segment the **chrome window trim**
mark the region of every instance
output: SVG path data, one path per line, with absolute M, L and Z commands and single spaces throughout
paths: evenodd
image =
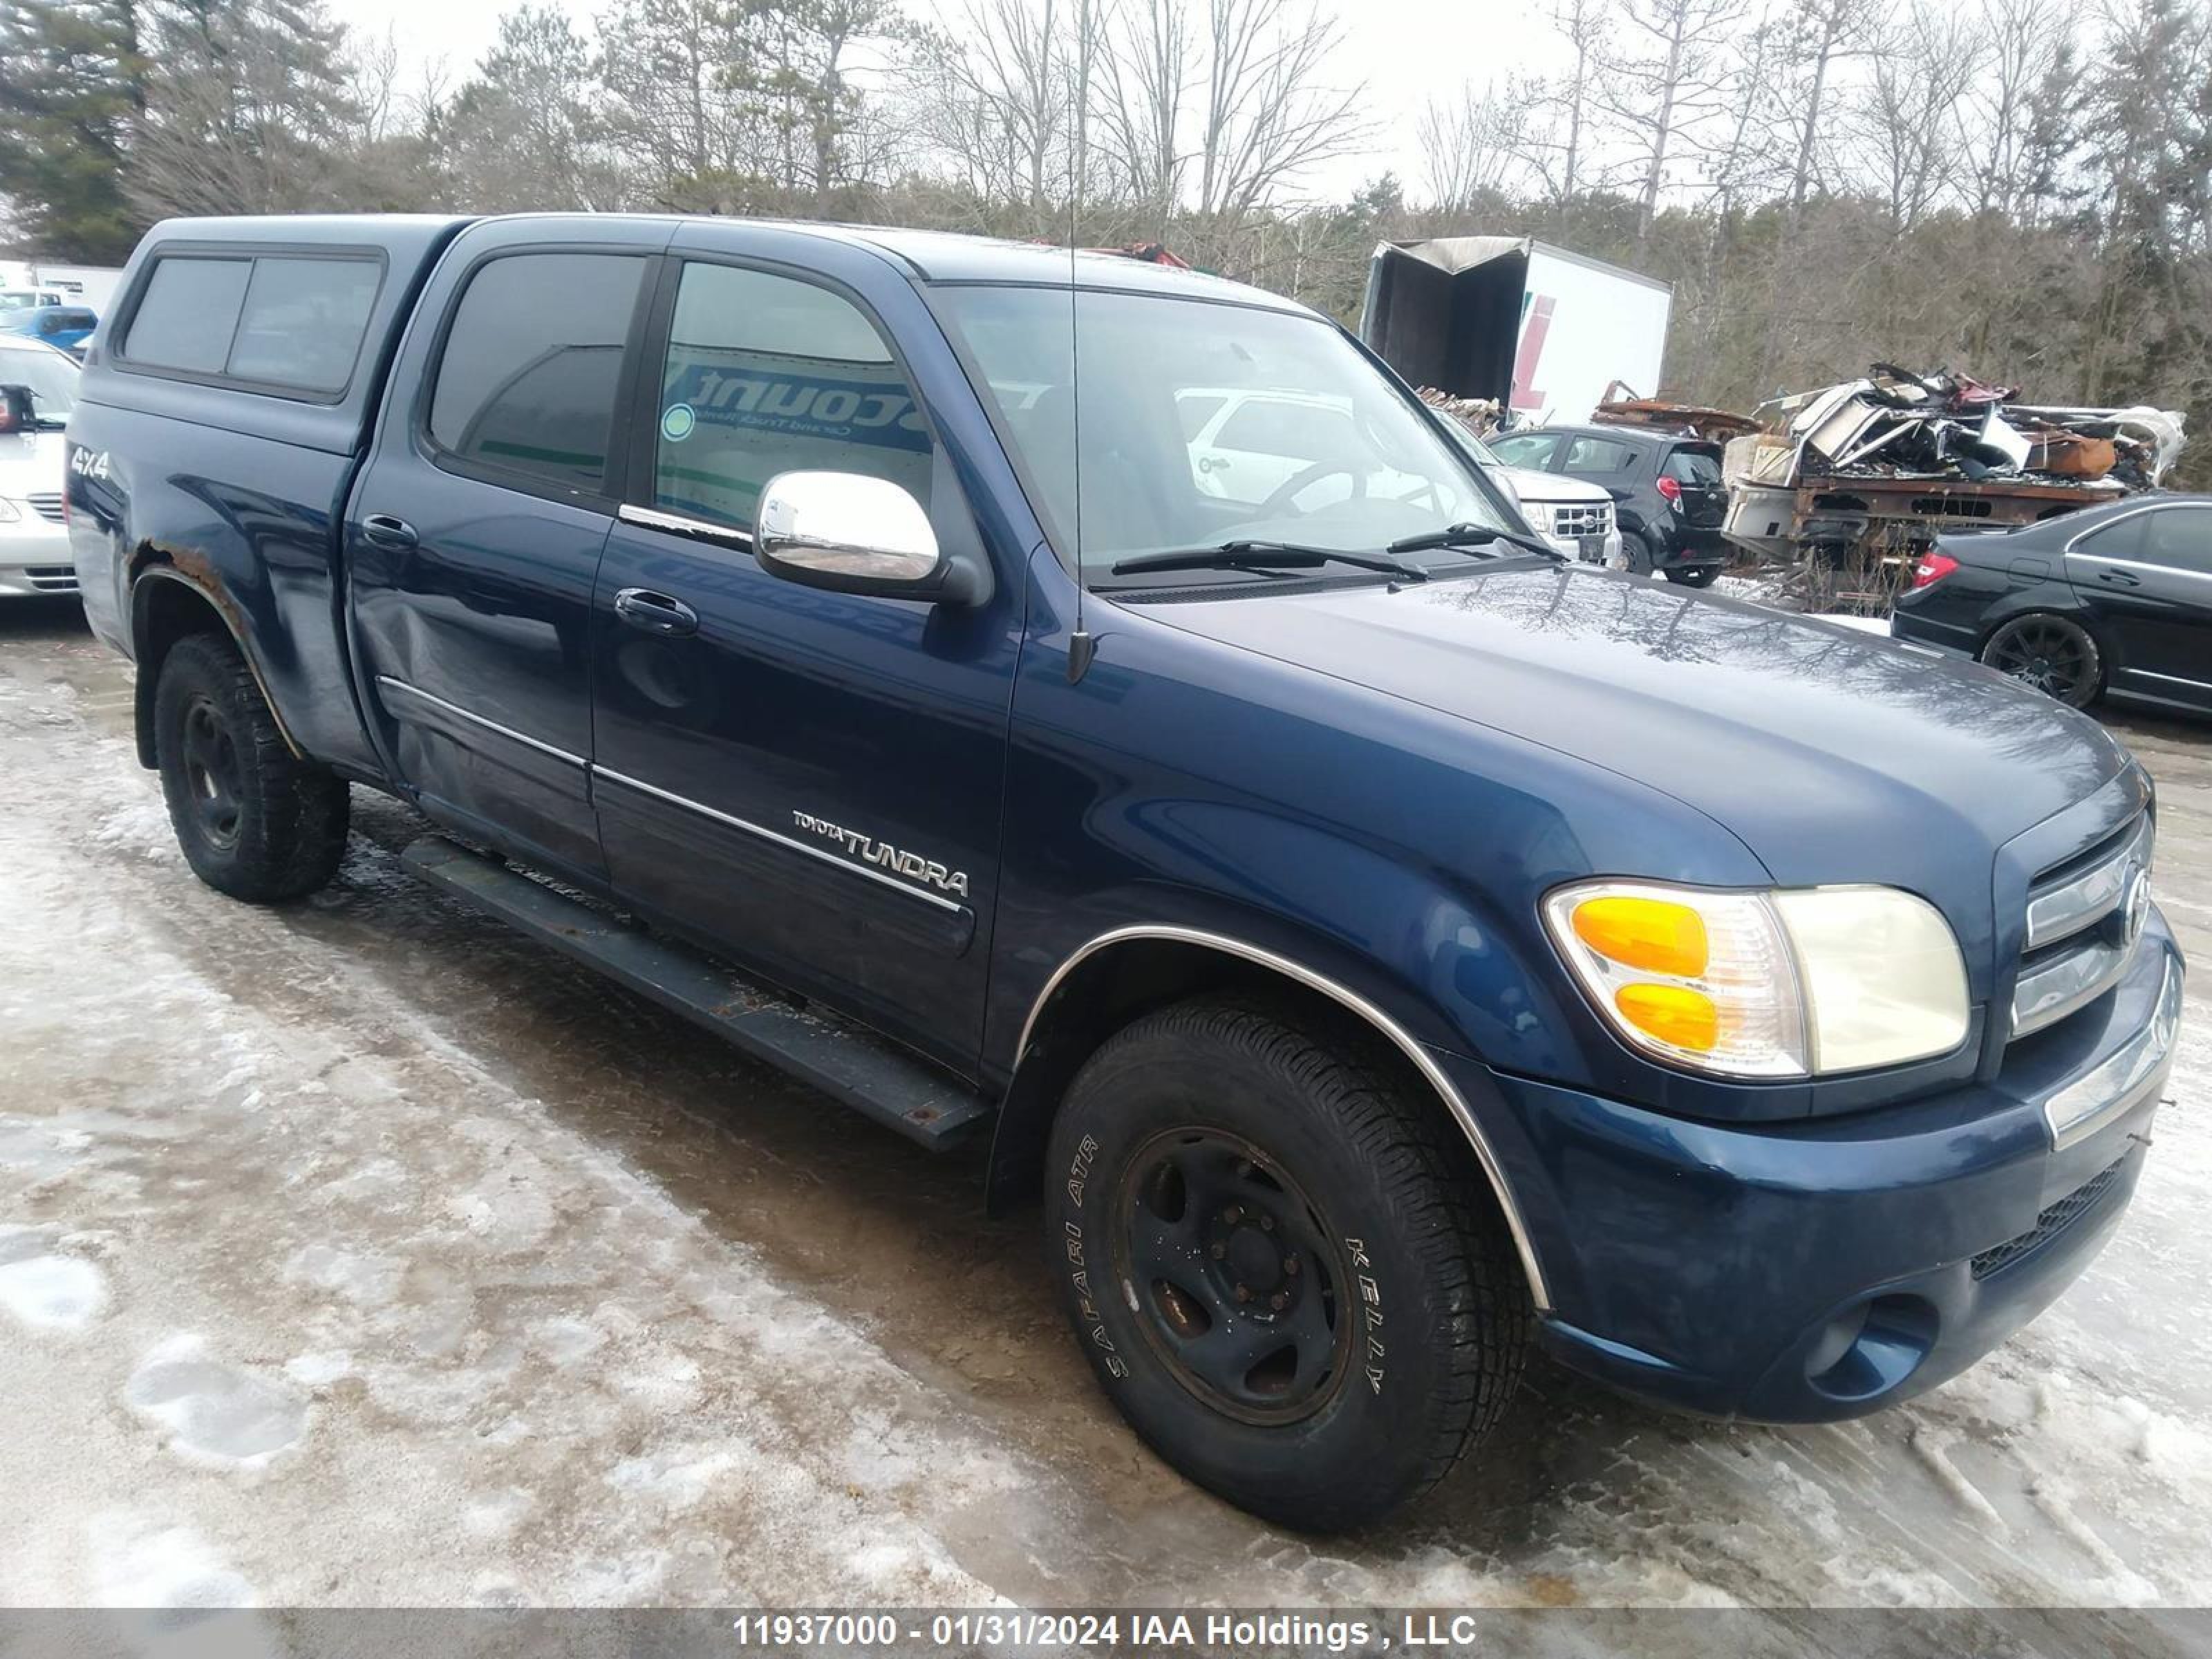
M 2080 933 L 2111 913 L 2124 896 L 2128 871 L 2136 862 L 2148 870 L 2151 862 L 2153 821 L 2147 814 L 2136 832 L 2106 860 L 2049 890 L 2033 893 L 2027 908 L 2026 949 L 2033 950 Z
M 752 533 L 733 526 L 633 504 L 624 504 L 618 508 L 618 518 L 629 524 L 750 550 L 753 544 Z
M 858 862 L 594 763 L 589 767 L 593 780 L 606 780 L 693 812 L 845 872 L 872 881 L 890 890 L 953 914 L 962 914 L 968 908 L 955 900 L 922 890 L 868 865 Z
M 2061 554 L 2087 561 L 2160 573 L 2175 574 L 2212 581 L 2212 574 L 2179 567 L 2086 551 L 2076 553 L 2076 547 L 2112 526 L 2145 514 L 2165 511 L 2191 509 L 2204 510 L 2207 503 L 2197 501 L 2163 501 L 2147 503 L 2115 514 L 2075 533 L 2062 544 Z
M 376 682 L 381 686 L 403 692 L 442 708 L 456 717 L 578 768 L 588 765 L 584 757 L 499 723 L 391 675 L 378 673 Z
M 2132 677 L 2197 688 L 2212 684 L 2212 680 L 2197 680 L 2183 677 L 2130 668 L 2120 671 Z
M 1336 981 L 1289 958 L 1233 938 L 1174 925 L 1134 925 L 1111 930 L 1091 939 L 1066 958 L 1048 978 L 1025 1018 L 1015 1056 L 1018 1067 L 1046 1006 L 1072 971 L 1088 957 L 1114 944 L 1139 939 L 1158 939 L 1212 949 L 1267 968 L 1338 1002 L 1366 1022 L 1399 1048 L 1437 1094 L 1468 1139 L 1503 1212 L 1538 1314 L 1549 1313 L 1553 1304 L 1531 1240 L 1498 1157 L 1462 1096 L 1420 1042 L 1376 1005 Z
M 2043 1112 L 2054 1150 L 2063 1150 L 2086 1139 L 2133 1109 L 2158 1081 L 2160 1069 L 2173 1048 L 2181 1009 L 2183 975 L 2175 960 L 2169 956 L 2151 1021 L 2114 1053 L 2044 1102 Z

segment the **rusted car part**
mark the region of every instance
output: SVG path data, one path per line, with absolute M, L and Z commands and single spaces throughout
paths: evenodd
M 1620 380 L 1610 383 L 1602 399 L 1590 417 L 1595 422 L 1640 427 L 1666 432 L 1683 434 L 1723 444 L 1735 437 L 1759 430 L 1760 423 L 1756 418 L 1719 408 L 1641 398 Z
M 1971 525 L 1997 528 L 2030 523 L 2155 485 L 2183 447 L 2183 416 L 2146 407 L 2102 409 L 2018 404 L 2015 391 L 1946 370 L 1923 374 L 1877 362 L 1867 378 L 1780 398 L 1760 406 L 1759 428 L 1727 443 L 1723 471 L 1731 499 L 1724 534 L 1764 560 L 1803 565 L 1808 600 L 1884 611 L 1915 557 L 1940 532 Z

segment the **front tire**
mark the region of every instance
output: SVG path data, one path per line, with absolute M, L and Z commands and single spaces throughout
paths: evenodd
M 275 902 L 298 898 L 327 884 L 343 856 L 349 817 L 348 788 L 341 778 L 293 756 L 250 670 L 229 641 L 214 635 L 194 635 L 177 643 L 162 664 L 155 696 L 155 720 L 160 775 L 172 824 L 188 863 L 200 878 L 218 890 L 249 902 Z
M 1139 1436 L 1184 1474 L 1249 1511 L 1295 1528 L 1334 1531 L 1368 1523 L 1432 1486 L 1499 1416 L 1522 1367 L 1530 1318 L 1525 1285 L 1489 1194 L 1425 1099 L 1400 1084 L 1354 1034 L 1326 1042 L 1263 1006 L 1200 999 L 1146 1016 L 1108 1041 L 1076 1077 L 1053 1128 L 1047 1190 L 1048 1248 L 1066 1307 L 1101 1383 Z
M 2036 613 L 2011 619 L 1995 630 L 1984 643 L 1978 658 L 1985 665 L 2075 708 L 2086 708 L 2102 687 L 2101 654 L 2094 640 L 2083 628 L 2065 617 L 2050 613 Z

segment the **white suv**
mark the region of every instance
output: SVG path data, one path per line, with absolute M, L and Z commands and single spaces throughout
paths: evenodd
M 52 347 L 32 339 L 0 334 L 0 595 L 75 592 L 78 586 L 63 507 L 64 452 L 64 424 L 75 403 L 80 371 L 76 361 Z

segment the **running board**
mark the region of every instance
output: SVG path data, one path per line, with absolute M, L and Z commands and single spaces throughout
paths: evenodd
M 942 1151 L 963 1140 L 991 1115 L 958 1080 L 865 1028 L 817 1009 L 796 1006 L 789 999 L 680 944 L 665 940 L 582 901 L 436 835 L 410 843 L 401 856 L 408 870 L 446 893 L 554 947 L 925 1146 Z

